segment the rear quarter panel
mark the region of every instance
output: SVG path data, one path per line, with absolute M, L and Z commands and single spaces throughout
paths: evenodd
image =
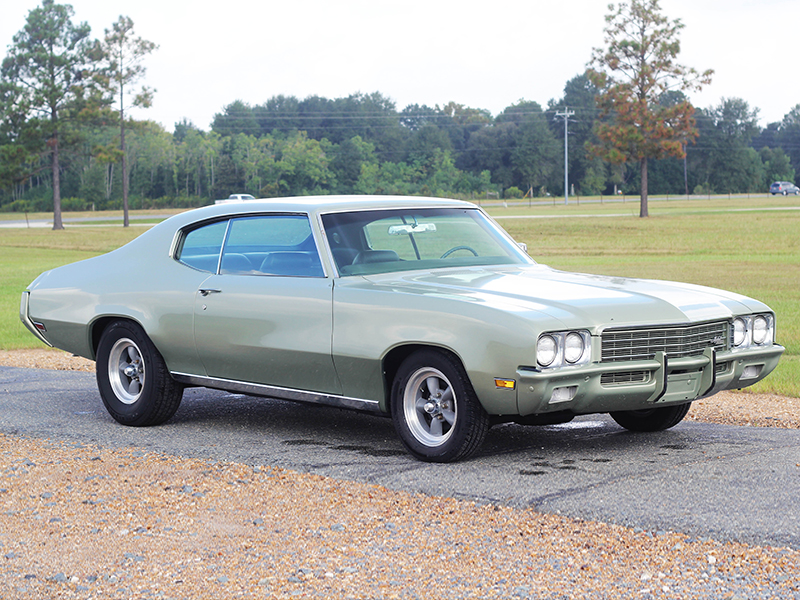
M 30 285 L 29 314 L 32 319 L 44 323 L 47 328 L 46 338 L 56 347 L 86 358 L 95 359 L 93 330 L 101 323 L 116 317 L 131 319 L 141 325 L 164 357 L 170 369 L 191 373 L 200 373 L 193 337 L 193 314 L 196 291 L 209 274 L 192 269 L 173 260 L 168 256 L 175 230 L 162 224 L 117 250 L 107 254 L 54 269 L 42 274 Z

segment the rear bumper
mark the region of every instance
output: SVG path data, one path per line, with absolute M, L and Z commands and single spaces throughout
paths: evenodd
M 44 336 L 42 332 L 30 318 L 28 308 L 29 306 L 30 292 L 26 290 L 26 291 L 22 293 L 20 307 L 20 318 L 22 322 L 30 332 L 42 342 L 51 347 L 53 346 Z M 45 327 L 40 324 L 43 329 Z

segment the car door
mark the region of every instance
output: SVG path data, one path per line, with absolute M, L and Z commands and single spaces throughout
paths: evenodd
M 325 277 L 307 215 L 278 214 L 233 218 L 229 222 L 218 270 L 196 292 L 194 329 L 196 348 L 209 377 L 333 394 L 342 393 L 331 355 L 332 327 L 332 278 Z

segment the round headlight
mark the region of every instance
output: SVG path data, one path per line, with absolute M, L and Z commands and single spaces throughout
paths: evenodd
M 544 335 L 539 338 L 537 345 L 537 361 L 539 365 L 546 367 L 552 364 L 557 356 L 558 346 L 554 337 L 550 335 Z
M 752 328 L 753 342 L 758 345 L 766 344 L 769 331 L 769 326 L 766 318 L 760 315 L 753 318 Z
M 573 364 L 579 361 L 583 356 L 585 349 L 585 343 L 583 338 L 579 333 L 572 332 L 566 336 L 564 344 L 564 358 L 567 363 Z
M 743 344 L 746 338 L 746 324 L 742 318 L 736 318 L 733 323 L 734 332 L 733 341 L 734 346 L 739 346 Z

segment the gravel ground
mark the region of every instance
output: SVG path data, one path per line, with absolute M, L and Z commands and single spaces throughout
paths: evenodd
M 449 598 L 617 598 L 800 599 L 800 551 L 697 539 L 673 532 L 654 532 L 495 506 L 391 491 L 384 488 L 260 466 L 193 460 L 137 451 L 115 451 L 92 446 L 0 435 L 0 599 L 98 598 Z M 745 425 L 798 426 L 800 410 L 796 399 L 727 393 L 725 403 L 737 402 L 737 408 L 723 411 L 717 399 L 695 402 L 690 418 Z M 0 352 L 0 365 L 92 369 L 94 364 L 51 351 Z M 728 414 L 746 410 L 734 421 Z

